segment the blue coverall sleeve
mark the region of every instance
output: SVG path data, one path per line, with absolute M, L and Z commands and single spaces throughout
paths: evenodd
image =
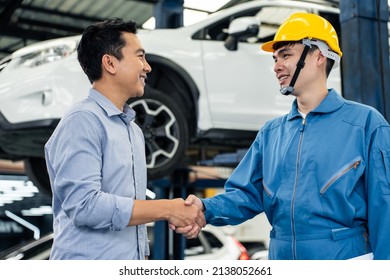
M 369 163 L 366 172 L 367 179 L 366 182 L 366 189 L 368 208 L 368 229 L 369 237 L 375 259 L 383 259 L 390 260 L 390 125 L 383 125 L 375 130 L 371 138 L 369 153 Z
M 244 157 L 229 178 L 225 184 L 225 193 L 217 195 L 211 198 L 202 199 L 206 209 L 205 214 L 207 223 L 217 226 L 230 225 L 234 225 L 239 224 L 247 220 L 252 218 L 263 211 L 262 194 L 263 190 L 262 185 L 262 147 L 259 135 L 259 133 Z

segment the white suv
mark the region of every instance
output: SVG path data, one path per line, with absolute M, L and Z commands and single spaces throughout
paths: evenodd
M 292 99 L 281 95 L 273 70 L 273 60 L 270 54 L 260 50 L 261 43 L 272 39 L 279 25 L 293 12 L 307 12 L 319 14 L 329 20 L 339 32 L 339 10 L 327 4 L 315 4 L 302 1 L 252 1 L 223 10 L 194 25 L 176 29 L 141 30 L 138 34 L 147 53 L 147 59 L 153 70 L 149 75 L 144 97 L 128 101 L 137 112 L 137 121 L 145 134 L 148 172 L 151 179 L 167 175 L 181 162 L 189 146 L 209 146 L 246 148 L 252 140 L 259 129 L 266 121 L 289 111 Z M 86 97 L 90 86 L 76 59 L 76 47 L 80 36 L 76 36 L 42 42 L 20 49 L 1 62 L 0 70 L 0 159 L 25 159 L 27 174 L 37 187 L 50 190 L 43 151 L 44 145 L 66 110 L 74 103 Z M 341 92 L 340 72 L 338 68 L 331 73 L 328 86 Z

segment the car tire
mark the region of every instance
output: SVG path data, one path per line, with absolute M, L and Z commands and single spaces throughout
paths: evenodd
M 189 138 L 188 125 L 184 114 L 179 103 L 174 101 L 172 97 L 160 91 L 147 86 L 145 89 L 145 95 L 141 98 L 129 101 L 128 104 L 137 112 L 136 122 L 142 130 L 145 138 L 146 160 L 149 180 L 157 179 L 169 175 L 180 163 L 183 158 L 189 142 Z

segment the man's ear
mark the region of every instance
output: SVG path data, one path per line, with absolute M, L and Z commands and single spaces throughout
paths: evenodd
M 326 62 L 327 58 L 323 55 L 321 51 L 319 51 L 317 58 L 317 62 L 318 64 L 322 64 L 322 63 Z
M 102 66 L 103 70 L 104 70 L 112 74 L 114 74 L 116 73 L 116 69 L 115 65 L 116 62 L 114 57 L 110 55 L 106 54 L 102 56 Z

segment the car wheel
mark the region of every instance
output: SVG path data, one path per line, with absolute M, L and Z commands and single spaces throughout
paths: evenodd
M 136 100 L 132 100 L 128 103 L 137 112 L 136 122 L 142 130 L 145 138 L 146 160 L 148 171 L 148 179 L 155 179 L 163 177 L 171 173 L 178 165 L 182 159 L 188 145 L 189 139 L 188 127 L 185 116 L 182 111 L 179 104 L 166 94 L 150 87 L 146 88 L 144 97 Z
M 43 193 L 49 195 L 51 195 L 51 189 L 49 177 L 47 170 L 45 158 L 35 157 L 31 157 L 24 160 L 25 170 L 25 172 L 28 177 L 35 186 Z

